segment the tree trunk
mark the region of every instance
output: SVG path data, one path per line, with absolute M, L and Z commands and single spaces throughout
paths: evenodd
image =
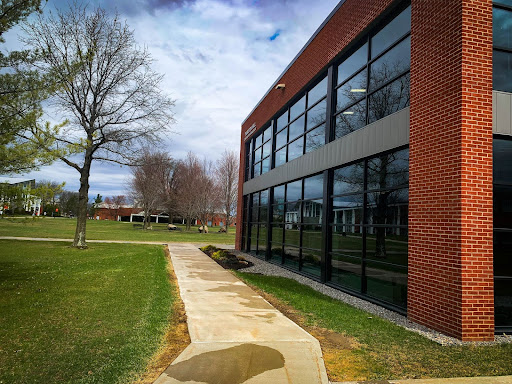
M 87 153 L 86 154 L 83 168 L 81 170 L 79 196 L 77 218 L 77 224 L 75 233 L 75 237 L 73 243 L 73 247 L 83 248 L 87 248 L 86 239 L 87 206 L 88 202 L 89 179 L 92 156 Z
M 226 214 L 226 223 L 225 221 L 226 234 L 229 233 L 230 217 L 230 215 L 228 214 Z

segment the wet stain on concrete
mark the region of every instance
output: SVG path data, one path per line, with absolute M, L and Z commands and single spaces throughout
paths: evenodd
M 358 384 L 392 384 L 389 381 L 385 380 L 378 380 L 376 381 L 360 381 L 356 383 Z
M 224 278 L 224 276 L 220 277 L 210 272 L 192 272 L 187 276 L 190 278 L 200 278 L 207 281 L 216 281 L 223 280 Z
M 214 292 L 224 292 L 236 294 L 240 299 L 245 300 L 245 302 L 241 302 L 240 304 L 248 308 L 255 309 L 266 309 L 270 310 L 275 309 L 271 306 L 260 297 L 255 294 L 252 290 L 246 286 L 242 285 L 226 285 L 219 287 L 210 289 L 207 291 Z
M 240 384 L 255 376 L 259 375 L 267 371 L 283 368 L 285 363 L 284 357 L 279 351 L 272 348 L 253 344 L 243 344 L 238 346 L 216 351 L 206 352 L 170 366 L 164 373 L 170 377 L 183 382 L 189 381 L 204 382 L 210 384 L 222 384 L 226 383 L 235 384 Z

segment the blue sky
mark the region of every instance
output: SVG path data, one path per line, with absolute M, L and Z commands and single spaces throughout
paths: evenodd
M 201 157 L 216 160 L 225 148 L 239 152 L 241 123 L 272 84 L 337 4 L 338 0 L 112 0 L 91 0 L 90 5 L 99 5 L 111 11 L 117 10 L 135 32 L 138 43 L 147 47 L 155 60 L 154 68 L 165 76 L 161 86 L 176 101 L 175 112 L 176 124 L 172 127 L 176 133 L 165 138 L 165 148 L 174 159 L 183 158 L 189 150 Z M 129 167 L 96 163 L 92 167 L 90 183 L 90 195 L 100 194 L 109 196 L 127 193 L 126 186 L 130 176 Z M 58 162 L 39 171 L 16 177 L 23 179 L 32 178 L 66 182 L 66 189 L 78 190 L 79 172 Z M 11 49 L 17 47 L 17 28 L 6 35 L 6 47 Z M 45 10 L 67 6 L 68 0 L 49 0 Z

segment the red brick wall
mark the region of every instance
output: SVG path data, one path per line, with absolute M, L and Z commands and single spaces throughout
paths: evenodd
M 272 90 L 258 106 L 242 125 L 240 175 L 237 218 L 238 216 L 236 244 L 237 249 L 241 248 L 242 214 L 242 195 L 243 175 L 245 168 L 245 132 L 254 124 L 259 129 L 292 98 L 300 91 L 350 43 L 361 33 L 380 15 L 392 4 L 395 0 L 347 0 L 308 46 L 302 54 L 280 79 L 278 83 L 285 83 L 287 87 L 283 90 Z
M 492 214 L 492 0 L 412 0 L 412 24 L 410 138 L 409 274 L 408 289 L 408 318 L 463 340 L 493 340 L 494 333 Z

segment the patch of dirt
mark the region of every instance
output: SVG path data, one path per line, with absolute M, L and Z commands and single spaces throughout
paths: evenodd
M 180 298 L 177 280 L 170 258 L 169 249 L 165 247 L 166 256 L 169 261 L 167 270 L 174 290 L 177 296 L 172 311 L 172 316 L 161 348 L 151 359 L 147 366 L 146 371 L 143 375 L 131 384 L 152 384 L 184 350 L 190 343 L 190 337 L 188 332 L 187 321 L 184 304 Z
M 281 301 L 272 295 L 263 291 L 254 285 L 247 284 L 272 305 L 287 317 L 309 333 L 319 341 L 322 351 L 328 377 L 330 381 L 360 381 L 367 380 L 370 374 L 370 368 L 362 356 L 358 351 L 363 347 L 355 338 L 332 331 L 328 329 L 308 324 L 304 315 L 300 312 L 289 305 Z

